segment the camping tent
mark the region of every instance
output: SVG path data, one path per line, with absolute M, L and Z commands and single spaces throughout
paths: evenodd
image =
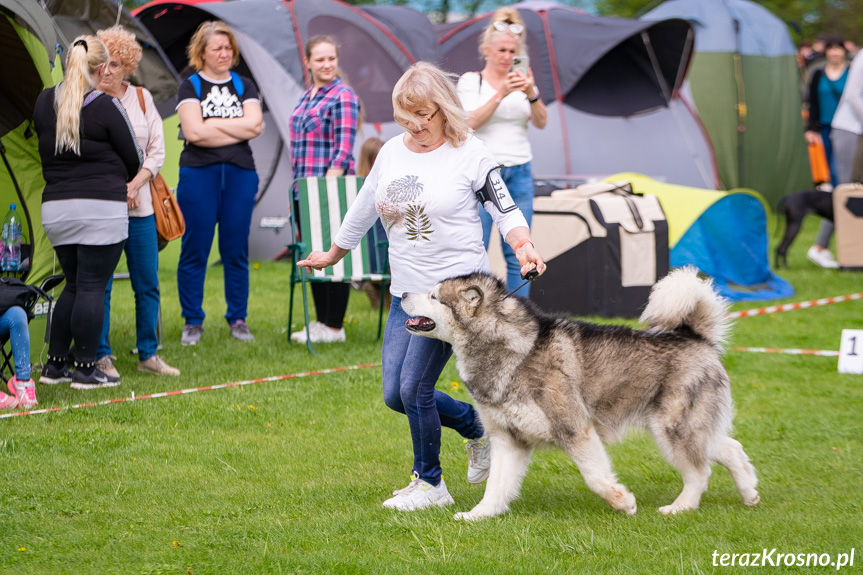
M 61 66 L 55 66 L 57 39 L 49 16 L 35 0 L 0 0 L 0 41 L 4 62 L 3 70 L 0 76 L 0 149 L 3 157 L 0 167 L 0 218 L 4 215 L 10 204 L 15 203 L 24 221 L 23 238 L 25 244 L 30 244 L 22 255 L 31 259 L 31 268 L 27 278 L 28 283 L 38 284 L 54 271 L 53 250 L 41 226 L 41 194 L 44 186 L 36 136 L 32 126 L 32 117 L 36 99 L 42 90 L 55 84 L 61 78 Z
M 713 278 L 717 292 L 732 301 L 777 299 L 792 296 L 794 291 L 791 285 L 771 272 L 769 265 L 768 248 L 767 219 L 764 201 L 758 194 L 748 190 L 714 191 L 674 185 L 658 182 L 642 175 L 629 173 L 610 176 L 608 182 L 629 181 L 635 193 L 656 195 L 667 218 L 670 253 L 670 265 L 674 267 L 692 265 Z
M 718 185 L 711 146 L 697 119 L 679 92 L 691 55 L 693 36 L 690 24 L 678 19 L 651 22 L 590 16 L 560 4 L 533 1 L 516 4 L 527 30 L 527 46 L 540 94 L 549 110 L 549 123 L 544 131 L 530 127 L 529 135 L 534 152 L 533 171 L 540 176 L 605 174 L 626 170 L 637 170 L 666 181 L 712 189 Z M 466 22 L 442 28 L 439 40 L 439 56 L 442 67 L 460 74 L 483 68 L 478 49 L 478 40 L 491 15 L 487 14 Z
M 758 190 L 774 208 L 782 196 L 792 191 L 812 186 L 801 116 L 799 74 L 795 60 L 795 49 L 786 24 L 763 7 L 748 0 L 668 0 L 643 16 L 644 20 L 656 21 L 671 18 L 686 18 L 695 28 L 695 53 L 688 78 L 695 104 L 716 151 L 720 177 L 725 189 L 744 187 Z
M 236 34 L 242 58 L 238 72 L 253 77 L 263 97 L 266 128 L 262 136 L 251 142 L 261 182 L 250 238 L 250 257 L 255 258 L 272 258 L 279 254 L 290 241 L 283 232 L 291 207 L 290 196 L 291 170 L 289 152 L 289 116 L 307 86 L 308 79 L 302 56 L 303 44 L 311 35 L 326 34 L 334 36 L 341 43 L 340 66 L 349 82 L 361 98 L 366 128 L 357 137 L 357 147 L 367 136 L 376 135 L 383 125 L 392 125 L 391 90 L 402 73 L 415 59 L 408 47 L 397 39 L 385 24 L 359 8 L 331 0 L 246 0 L 242 2 L 196 2 L 192 0 L 157 0 L 138 9 L 135 14 L 156 39 L 175 68 L 182 71 L 186 66 L 185 49 L 194 30 L 203 21 L 217 19 L 225 21 Z M 423 22 L 417 22 L 419 33 L 432 25 L 422 17 Z

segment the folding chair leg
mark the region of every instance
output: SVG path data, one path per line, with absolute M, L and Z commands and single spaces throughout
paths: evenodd
M 287 335 L 288 343 L 291 344 L 292 343 L 291 336 L 292 325 L 293 311 L 294 293 L 296 284 L 295 278 L 292 273 L 290 284 L 289 309 L 289 313 L 287 331 Z
M 383 326 L 383 320 L 384 310 L 386 302 L 387 288 L 387 282 L 381 282 L 381 297 L 379 313 L 379 320 L 377 336 L 378 341 L 381 338 Z
M 306 337 L 306 341 L 308 350 L 312 355 L 316 355 L 312 348 L 311 344 L 310 331 L 310 326 L 308 306 L 308 301 L 305 276 L 302 276 L 302 288 L 303 300 L 304 314 Z

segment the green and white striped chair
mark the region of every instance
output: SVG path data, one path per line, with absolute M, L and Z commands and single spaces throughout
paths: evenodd
M 335 265 L 310 273 L 296 264 L 311 251 L 328 251 L 345 215 L 361 188 L 363 178 L 356 176 L 338 177 L 311 177 L 298 179 L 293 183 L 299 194 L 299 210 L 293 210 L 291 215 L 292 235 L 296 243 L 288 245 L 292 253 L 292 263 L 288 328 L 288 340 L 292 329 L 294 288 L 297 283 L 301 283 L 307 344 L 309 351 L 314 354 L 309 335 L 309 319 L 307 283 L 324 282 L 344 282 L 381 281 L 384 294 L 390 279 L 386 255 L 387 239 L 378 237 L 374 226 L 359 245 Z M 381 297 L 379 314 L 378 339 L 382 332 L 385 297 Z M 384 257 L 375 257 L 378 253 Z

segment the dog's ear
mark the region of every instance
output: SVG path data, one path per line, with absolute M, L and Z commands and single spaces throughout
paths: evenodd
M 472 286 L 462 291 L 461 298 L 466 305 L 469 311 L 475 314 L 483 300 L 483 292 L 478 286 Z

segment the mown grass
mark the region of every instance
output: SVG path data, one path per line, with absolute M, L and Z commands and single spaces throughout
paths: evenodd
M 617 472 L 639 501 L 635 517 L 617 515 L 585 486 L 573 464 L 558 450 L 536 452 L 519 500 L 505 516 L 470 525 L 452 520 L 452 514 L 477 504 L 484 489 L 463 479 L 467 464 L 460 437 L 445 430 L 441 460 L 456 507 L 405 514 L 382 509 L 381 502 L 409 480 L 411 449 L 406 420 L 382 404 L 379 367 L 155 399 L 0 420 L 0 572 L 20 574 L 449 573 L 724 573 L 742 569 L 714 566 L 713 553 L 757 553 L 777 547 L 777 553 L 856 553 L 854 572 L 863 561 L 860 490 L 863 474 L 860 407 L 863 403 L 863 376 L 838 374 L 836 358 L 726 352 L 737 410 L 736 433 L 759 472 L 762 504 L 744 508 L 725 469 L 717 468 L 698 511 L 670 518 L 655 511 L 675 498 L 682 483 L 646 435 L 636 433 L 610 450 Z M 349 365 L 379 362 L 380 343 L 374 339 L 376 316 L 362 293 L 352 293 L 347 322 L 348 345 L 319 345 L 317 357 L 286 341 L 288 263 L 262 261 L 253 271 L 249 324 L 257 339 L 252 345 L 233 341 L 224 322 L 221 268 L 209 269 L 205 308 L 209 314 L 201 346 L 186 349 L 178 344 L 181 328 L 172 261 L 163 261 L 164 358 L 184 371 L 180 378 L 158 378 L 135 371 L 133 303 L 127 281 L 115 284 L 113 341 L 123 379 L 122 387 L 83 393 L 62 386 L 37 388 L 41 407 L 58 406 Z M 730 345 L 838 350 L 841 328 L 863 328 L 863 301 L 737 320 Z M 817 269 L 805 260 L 805 248 L 814 236 L 816 222 L 808 221 L 790 256 L 791 269 L 780 271 L 798 290 L 791 302 L 862 291 L 861 275 Z M 461 399 L 469 399 L 451 363 L 438 386 Z M 774 567 L 770 571 L 797 573 L 835 571 L 835 567 Z M 736 304 L 735 309 L 760 308 L 759 304 Z

